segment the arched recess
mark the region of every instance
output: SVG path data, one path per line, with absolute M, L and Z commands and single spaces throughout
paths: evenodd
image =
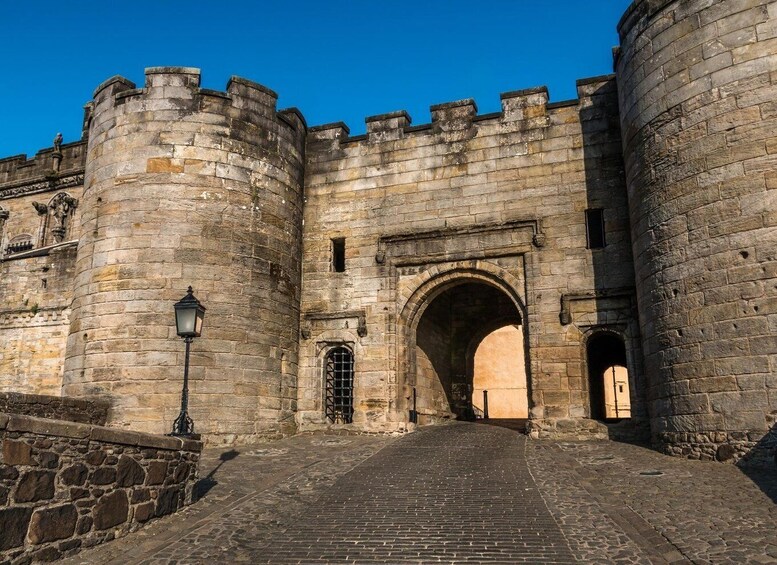
M 635 388 L 634 379 L 633 364 L 629 358 L 629 353 L 624 336 L 610 328 L 595 328 L 586 334 L 584 341 L 586 357 L 587 385 L 590 418 L 602 421 L 610 421 L 630 418 Z
M 411 289 L 400 311 L 399 324 L 398 378 L 397 395 L 395 399 L 398 412 L 407 418 L 412 408 L 413 389 L 416 383 L 419 360 L 417 356 L 418 330 L 428 308 L 434 304 L 439 297 L 461 285 L 482 285 L 477 288 L 490 288 L 498 296 L 502 296 L 510 306 L 511 311 L 503 315 L 487 320 L 472 333 L 487 335 L 485 327 L 511 320 L 525 325 L 527 319 L 525 306 L 520 296 L 522 285 L 518 278 L 496 265 L 483 261 L 467 261 L 446 266 L 436 266 L 420 274 L 406 287 Z M 531 388 L 530 362 L 528 346 L 529 340 L 528 331 L 523 331 L 523 343 L 527 382 Z M 469 357 L 474 339 L 470 336 L 463 348 Z M 461 369 L 465 377 L 471 379 L 472 373 L 467 370 L 468 363 Z M 446 395 L 456 397 L 454 390 L 445 390 Z M 452 405 L 461 398 L 449 398 Z M 469 402 L 471 403 L 471 381 Z M 454 415 L 461 417 L 461 412 Z
M 32 203 L 41 217 L 39 233 L 39 244 L 41 247 L 64 242 L 71 236 L 73 219 L 79 201 L 66 192 L 59 192 L 52 197 L 47 204 Z

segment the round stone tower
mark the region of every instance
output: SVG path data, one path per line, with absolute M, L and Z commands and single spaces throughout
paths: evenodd
M 621 47 L 616 64 L 639 306 L 654 438 L 669 452 L 693 457 L 727 459 L 748 453 L 765 434 L 777 418 L 777 104 L 777 48 L 777 3 L 772 1 L 636 0 L 619 23 Z
M 212 442 L 227 442 L 293 431 L 294 422 L 300 294 L 304 120 L 295 110 L 276 112 L 276 93 L 260 85 L 233 76 L 224 92 L 201 89 L 198 68 L 150 68 L 142 90 L 122 77 L 111 78 L 96 89 L 90 128 L 70 334 L 68 339 L 63 391 L 67 396 L 106 395 L 113 400 L 109 424 L 158 433 L 169 432 L 179 411 L 185 346 L 175 333 L 173 304 L 185 295 L 188 285 L 207 309 L 202 337 L 193 341 L 191 358 L 189 411 L 199 432 Z

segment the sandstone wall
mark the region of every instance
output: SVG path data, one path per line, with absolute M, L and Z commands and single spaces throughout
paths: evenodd
M 106 402 L 95 399 L 77 399 L 65 397 L 35 394 L 27 394 L 15 392 L 2 392 L 0 396 L 0 412 L 13 414 L 83 423 L 88 424 L 103 425 L 107 422 L 109 406 Z
M 62 367 L 68 327 L 75 261 L 75 242 L 78 238 L 78 217 L 80 210 L 77 205 L 65 215 L 65 231 L 58 243 L 52 233 L 58 224 L 51 203 L 64 194 L 78 201 L 82 193 L 85 142 L 62 145 L 61 159 L 54 160 L 55 149 L 42 150 L 32 159 L 20 156 L 0 160 L 0 343 L 0 390 L 6 390 L 59 395 L 62 383 Z
M 692 456 L 728 458 L 744 453 L 761 438 L 777 416 L 777 212 L 776 140 L 777 3 L 765 0 L 635 1 L 620 23 L 621 47 L 617 70 L 641 325 L 654 436 L 671 452 Z
M 465 281 L 496 285 L 520 305 L 527 338 L 532 415 L 553 427 L 556 420 L 578 420 L 588 414 L 584 335 L 602 325 L 610 325 L 626 337 L 634 377 L 639 379 L 641 358 L 632 300 L 633 277 L 615 83 L 611 76 L 578 83 L 579 100 L 549 105 L 547 91 L 543 88 L 502 94 L 502 113 L 478 116 L 472 100 L 433 106 L 431 125 L 411 126 L 407 113 L 399 112 L 368 118 L 366 136 L 350 137 L 343 123 L 310 128 L 307 149 L 299 419 L 303 426 L 323 423 L 322 357 L 327 347 L 337 343 L 357 344 L 355 426 L 385 429 L 406 421 L 408 372 L 407 357 L 412 344 L 403 311 L 413 318 L 445 285 Z M 607 247 L 594 250 L 586 248 L 585 209 L 603 207 L 607 230 Z M 335 237 L 346 239 L 346 270 L 340 274 L 332 269 L 332 241 Z M 560 318 L 560 311 L 566 295 L 574 296 L 577 309 Z M 639 399 L 634 398 L 635 415 L 644 417 Z
M 65 366 L 64 393 L 71 396 L 106 395 L 114 400 L 112 425 L 153 432 L 167 432 L 179 411 L 184 347 L 174 330 L 173 306 L 190 284 L 207 309 L 203 336 L 192 344 L 190 411 L 197 430 L 213 441 L 232 441 L 293 431 L 296 396 L 304 123 L 296 111 L 275 112 L 276 94 L 260 85 L 234 77 L 224 93 L 199 88 L 199 70 L 183 68 L 148 68 L 144 89 L 116 76 L 96 89 L 91 123 L 72 313 Z
M 133 531 L 149 520 L 174 512 L 192 500 L 201 444 L 195 441 L 113 430 L 95 426 L 0 413 L 0 442 L 3 448 L 0 469 L 0 562 L 52 561 Z

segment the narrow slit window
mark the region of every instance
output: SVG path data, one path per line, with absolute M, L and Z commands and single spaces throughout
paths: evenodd
M 345 272 L 345 238 L 335 238 L 331 240 L 332 242 L 332 266 L 334 272 Z
M 603 209 L 588 209 L 586 212 L 586 223 L 587 245 L 588 249 L 604 248 L 606 244 L 605 239 L 605 229 Z

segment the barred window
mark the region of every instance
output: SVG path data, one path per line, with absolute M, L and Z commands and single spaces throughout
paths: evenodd
M 326 417 L 333 423 L 351 423 L 353 414 L 353 395 L 354 365 L 353 354 L 346 347 L 337 347 L 328 352 L 326 359 L 325 373 L 326 385 Z

